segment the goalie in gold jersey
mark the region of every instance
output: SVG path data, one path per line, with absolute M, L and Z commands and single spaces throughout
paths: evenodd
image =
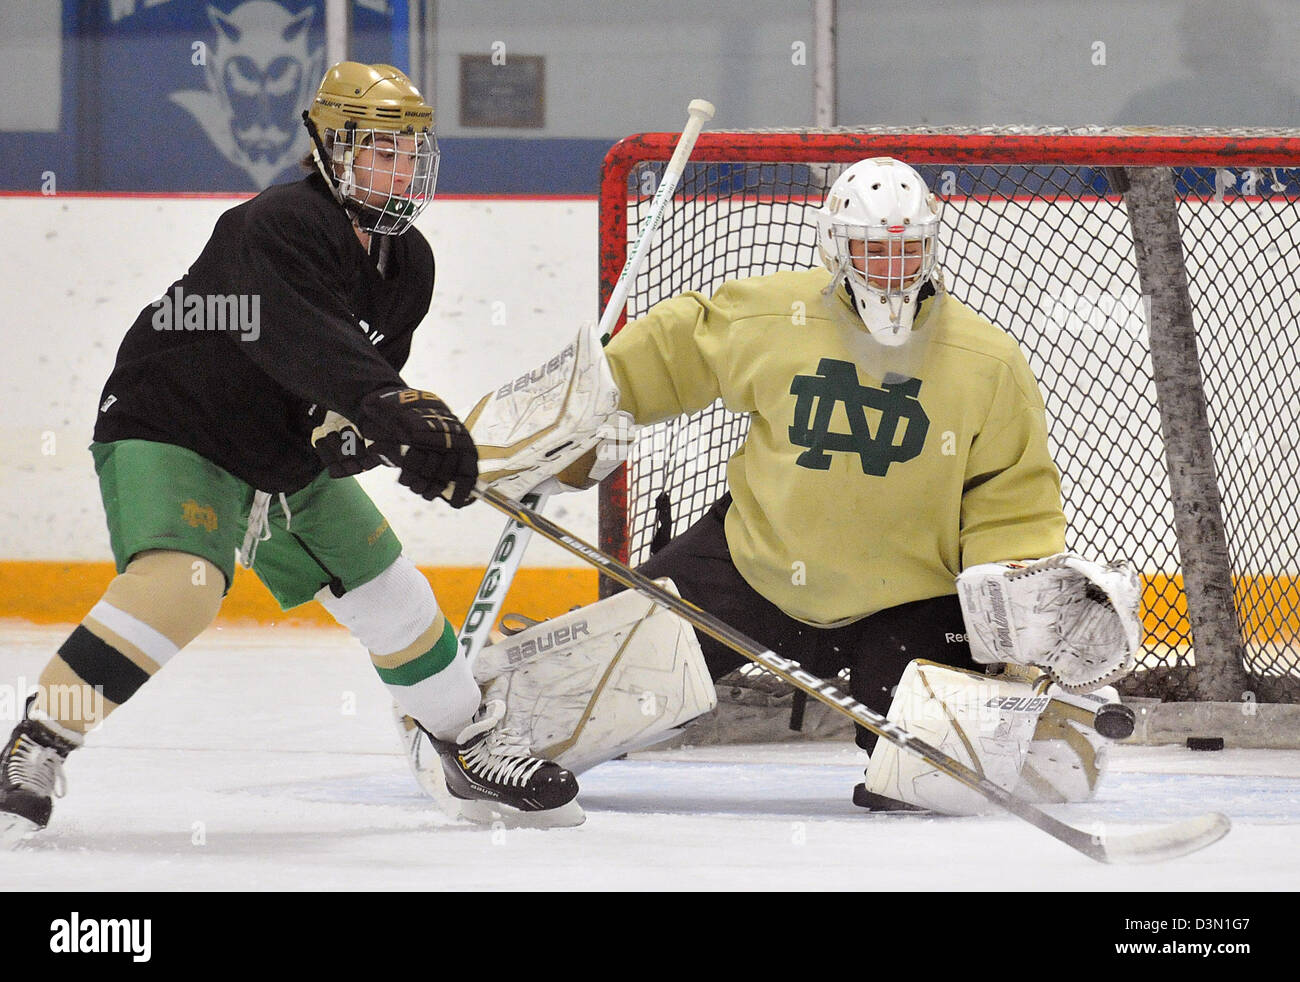
M 641 572 L 670 579 L 682 596 L 824 678 L 848 667 L 854 697 L 1010 789 L 1048 801 L 1090 797 L 1105 762 L 1105 742 L 1097 729 L 1121 736 L 1127 727 L 1109 683 L 1128 671 L 1137 642 L 1137 580 L 1126 567 L 1104 567 L 1067 553 L 1058 472 L 1049 454 L 1044 404 L 1034 377 L 1015 339 L 945 292 L 937 261 L 941 206 L 916 170 L 888 157 L 852 165 L 835 181 L 817 218 L 821 268 L 727 281 L 710 298 L 692 291 L 661 302 L 614 337 L 605 351 L 619 411 L 644 425 L 702 409 L 717 401 L 751 419 L 748 437 L 727 465 L 728 494 L 701 520 L 652 556 Z M 861 729 L 857 741 L 873 755 L 854 801 L 871 808 L 902 806 L 958 813 L 980 809 L 983 799 Z M 707 674 L 715 680 L 747 661 L 715 640 L 698 638 Z M 523 731 L 565 732 L 520 706 L 516 722 Z M 493 443 L 468 421 L 482 454 Z M 581 487 L 572 467 L 558 480 Z

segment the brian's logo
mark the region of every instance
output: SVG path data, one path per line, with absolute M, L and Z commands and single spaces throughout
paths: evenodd
M 182 502 L 182 517 L 186 523 L 195 528 L 201 527 L 210 532 L 215 531 L 219 525 L 215 510 L 210 506 L 199 505 L 193 498 Z
M 208 16 L 216 33 L 216 45 L 206 59 L 208 89 L 173 92 L 169 99 L 189 111 L 219 151 L 233 164 L 243 169 L 260 189 L 309 150 L 307 135 L 299 115 L 310 104 L 323 71 L 324 48 L 312 52 L 308 45 L 309 29 L 316 12 L 311 6 L 292 16 L 281 5 L 263 0 L 249 0 L 225 14 L 209 5 Z
M 809 448 L 795 460 L 799 466 L 819 470 L 829 470 L 831 463 L 830 451 L 852 452 L 858 454 L 864 474 L 884 477 L 891 463 L 911 460 L 921 452 L 929 426 L 929 419 L 917 397 L 921 386 L 921 379 L 888 377 L 881 388 L 861 386 L 854 363 L 824 358 L 818 364 L 818 375 L 796 375 L 789 392 L 796 397 L 793 425 L 789 427 L 789 439 L 793 445 Z M 847 419 L 849 433 L 831 431 L 833 415 L 841 404 Z

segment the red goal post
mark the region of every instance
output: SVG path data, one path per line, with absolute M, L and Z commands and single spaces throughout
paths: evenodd
M 642 316 L 655 302 L 690 289 L 710 293 L 728 279 L 817 265 L 812 213 L 840 168 L 869 156 L 895 156 L 917 168 L 946 203 L 939 262 L 950 291 L 1020 340 L 1047 400 L 1052 454 L 1061 470 L 1071 549 L 1094 558 L 1129 558 L 1143 574 L 1144 647 L 1128 692 L 1162 698 L 1294 702 L 1300 690 L 1300 376 L 1293 364 L 1300 345 L 1300 131 L 1010 127 L 716 132 L 701 135 L 661 231 L 628 297 L 628 317 Z M 600 546 L 634 565 L 648 558 L 652 539 L 682 532 L 725 490 L 724 463 L 742 439 L 748 422 L 718 407 L 642 431 L 627 465 L 600 489 Z M 600 300 L 608 298 L 677 136 L 653 132 L 625 138 L 605 157 L 600 190 Z

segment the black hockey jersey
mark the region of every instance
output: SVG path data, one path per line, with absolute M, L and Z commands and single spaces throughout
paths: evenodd
M 363 397 L 377 389 L 405 384 L 398 373 L 409 355 L 412 333 L 427 312 L 433 290 L 434 262 L 430 246 L 417 229 L 392 239 L 383 277 L 358 240 L 348 219 L 319 175 L 274 187 L 222 214 L 198 260 L 165 294 L 142 310 L 119 347 L 116 365 L 102 393 L 94 437 L 99 443 L 135 438 L 188 447 L 259 490 L 291 493 L 313 480 L 324 469 L 310 442 L 310 431 L 328 407 L 356 421 Z

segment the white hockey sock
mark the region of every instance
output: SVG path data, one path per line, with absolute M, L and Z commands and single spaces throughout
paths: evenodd
M 453 739 L 469 722 L 481 703 L 480 693 L 467 660 L 460 656 L 454 630 L 439 609 L 429 584 L 409 560 L 402 556 L 373 580 L 336 598 L 326 587 L 316 597 L 367 648 L 379 676 L 401 707 L 439 739 Z

